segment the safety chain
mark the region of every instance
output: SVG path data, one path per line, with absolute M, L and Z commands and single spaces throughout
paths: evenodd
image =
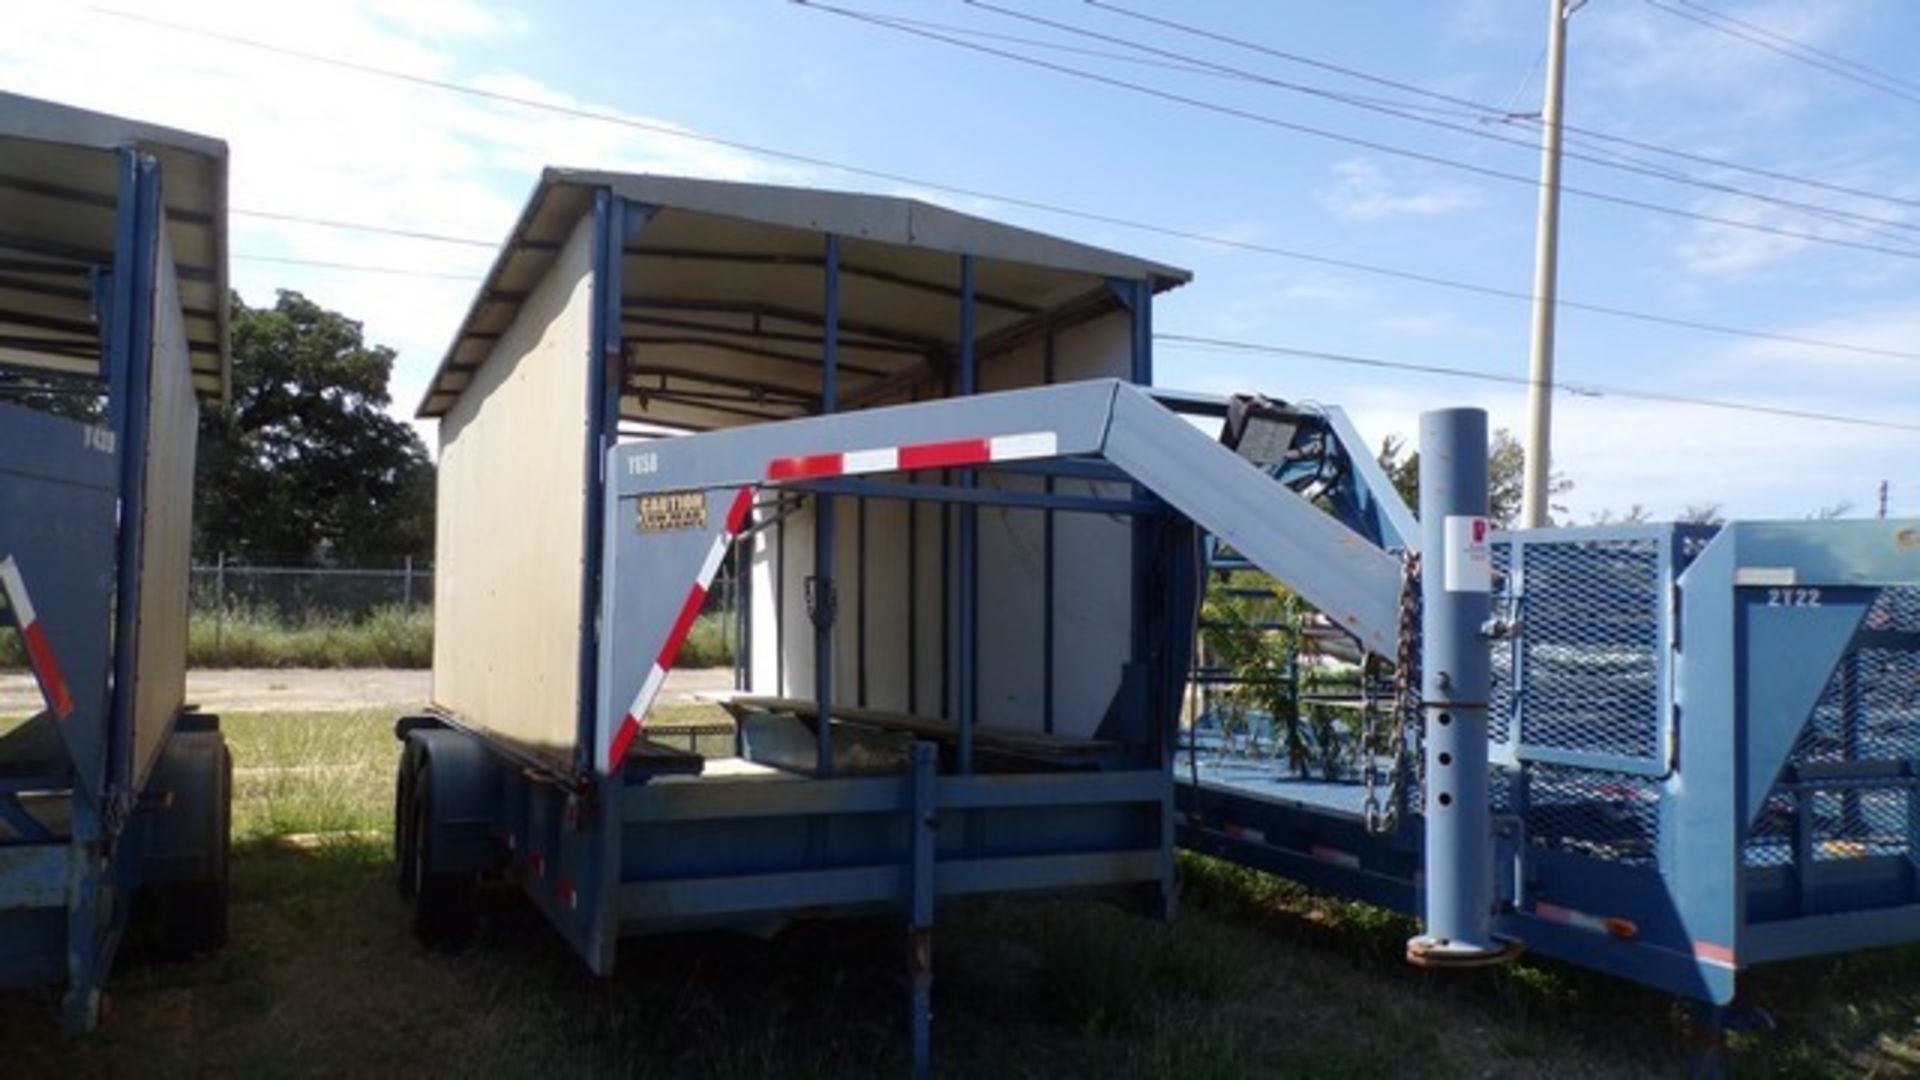
M 1374 834 L 1390 834 L 1397 830 L 1414 758 L 1412 745 L 1413 733 L 1421 725 L 1421 707 L 1418 683 L 1419 636 L 1421 620 L 1420 557 L 1417 552 L 1405 552 L 1402 557 L 1398 609 L 1398 627 L 1391 729 L 1388 748 L 1391 759 L 1391 771 L 1383 801 L 1378 785 L 1373 754 L 1371 719 L 1362 741 L 1368 745 L 1363 770 L 1365 785 L 1364 816 L 1367 829 Z

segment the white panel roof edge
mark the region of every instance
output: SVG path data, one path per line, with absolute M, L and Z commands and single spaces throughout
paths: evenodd
M 163 170 L 163 197 L 184 195 L 184 199 L 167 198 L 171 206 L 183 202 L 208 216 L 214 252 L 220 400 L 228 400 L 231 388 L 229 314 L 230 282 L 227 239 L 229 149 L 221 139 L 0 90 L 0 137 L 112 151 L 131 145 L 162 154 L 177 153 L 203 157 L 213 164 L 213 183 L 199 192 L 174 191 Z
M 417 409 L 418 418 L 437 418 L 465 389 L 441 386 L 490 293 L 495 292 L 510 260 L 523 249 L 532 223 L 556 189 L 605 190 L 637 203 L 869 241 L 1113 278 L 1149 281 L 1157 293 L 1191 281 L 1188 270 L 949 209 L 913 198 L 814 188 L 548 166 L 538 182 L 473 299 Z

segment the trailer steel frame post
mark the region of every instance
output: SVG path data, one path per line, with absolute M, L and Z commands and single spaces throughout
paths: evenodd
M 814 555 L 815 567 L 808 596 L 809 612 L 814 628 L 814 661 L 815 691 L 818 713 L 816 772 L 822 778 L 833 776 L 834 765 L 832 741 L 833 677 L 833 632 L 837 614 L 837 598 L 834 580 L 835 550 L 835 496 L 823 493 L 814 495 L 815 525 Z M 839 236 L 830 233 L 825 237 L 823 266 L 822 373 L 821 414 L 828 415 L 837 411 L 838 397 L 837 382 L 839 322 Z
M 938 840 L 938 820 L 936 812 L 936 790 L 939 756 L 936 744 L 915 741 L 912 750 L 912 819 L 908 825 L 911 860 L 908 932 L 908 969 L 910 984 L 910 1031 L 913 1076 L 924 1079 L 930 1072 L 930 1046 L 932 969 L 932 937 L 935 896 L 935 857 Z
M 957 722 L 956 761 L 958 773 L 967 775 L 973 772 L 973 739 L 978 703 L 978 506 L 972 503 L 960 504 L 956 558 L 958 562 L 958 660 L 956 704 Z M 973 255 L 964 253 L 960 259 L 960 314 L 957 395 L 965 397 L 977 393 L 975 338 L 975 271 Z M 957 486 L 972 489 L 978 481 L 974 469 L 959 470 Z
M 106 888 L 115 871 L 110 861 L 115 841 L 132 810 L 132 741 L 136 699 L 138 621 L 150 374 L 149 367 L 156 250 L 161 217 L 158 167 L 153 157 L 125 148 L 120 157 L 106 362 L 109 390 L 109 415 L 119 456 L 119 533 L 116 540 L 116 587 L 111 699 L 94 768 L 75 770 L 72 788 L 66 953 L 68 984 L 61 1006 L 61 1029 L 71 1034 L 92 1031 L 98 1022 L 102 989 L 124 928 L 125 901 Z M 90 791 L 85 784 L 88 774 L 98 778 Z
M 1426 772 L 1424 804 L 1425 874 L 1422 909 L 1425 932 L 1407 942 L 1407 959 L 1422 966 L 1472 965 L 1498 961 L 1509 951 L 1492 936 L 1493 872 L 1488 791 L 1487 712 L 1491 686 L 1491 654 L 1485 628 L 1491 614 L 1491 563 L 1486 412 L 1475 408 L 1423 412 L 1420 427 L 1420 517 L 1422 528 L 1422 707 Z

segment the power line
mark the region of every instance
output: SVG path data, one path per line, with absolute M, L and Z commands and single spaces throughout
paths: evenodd
M 600 122 L 824 169 L 1161 237 L 1531 304 L 1533 297 L 1527 292 L 1148 222 L 1060 204 L 959 185 L 703 134 L 617 115 L 482 89 L 107 8 L 88 7 L 98 14 L 372 76 L 560 115 Z M 1557 306 L 1607 317 L 1715 334 L 1897 359 L 1920 360 L 1920 353 L 1695 320 L 1559 297 Z M 294 265 L 310 264 L 314 261 L 274 256 L 244 256 L 250 261 L 271 261 Z M 358 231 L 401 234 L 399 230 L 358 222 L 350 224 Z M 464 275 L 422 270 L 418 275 L 465 279 Z M 369 273 L 413 273 L 396 268 L 365 267 Z M 460 238 L 459 243 L 494 245 L 476 238 Z M 303 223 L 316 224 L 329 219 L 306 218 Z M 355 264 L 324 264 L 352 270 Z
M 1253 254 L 1308 263 L 1490 297 L 1530 303 L 1533 297 L 1527 292 L 1226 237 L 1188 231 L 1094 213 L 983 195 L 981 197 L 1172 238 L 1192 241 Z M 1557 297 L 1555 306 L 1610 317 L 1707 333 L 1896 359 L 1920 361 L 1920 352 L 1721 324 Z M 238 255 L 241 259 L 401 274 L 415 273 L 404 268 L 362 267 L 356 264 L 319 262 L 291 257 Z M 369 223 L 351 223 L 351 228 L 362 232 L 409 234 Z M 419 270 L 420 275 L 479 280 L 481 276 Z
M 1236 37 L 1180 21 L 1127 8 L 1106 0 L 1084 0 L 1088 5 L 1121 16 L 1268 57 L 1291 62 L 1482 113 L 1487 119 L 1505 123 L 1537 123 L 1537 118 L 1514 114 L 1511 108 L 1496 106 Z M 1565 132 L 1705 165 L 1845 195 L 1920 209 L 1920 200 L 1789 173 L 1565 123 Z
M 1407 372 L 1524 387 L 1534 385 L 1528 378 L 1479 370 L 1292 347 L 1270 343 L 1228 339 L 1171 332 L 1155 333 L 1156 342 L 1213 352 L 1279 355 L 1346 365 Z M 1907 432 L 1920 433 L 1920 425 L 1863 417 L 1598 384 L 1555 382 L 1542 384 L 1581 397 L 1616 397 Z
M 1920 95 L 1904 87 L 1920 89 L 1917 85 L 1896 77 L 1686 0 L 1679 0 L 1688 10 L 1656 0 L 1646 0 L 1649 6 L 1716 31 L 1739 39 L 1853 82 L 1911 102 L 1920 103 Z
M 1403 103 L 1364 98 L 1324 88 L 1284 80 L 1131 39 L 1000 6 L 985 0 L 966 0 L 970 5 L 1008 18 L 1127 48 L 1183 65 L 1202 67 L 1216 74 L 1321 99 L 1537 153 L 1537 142 L 1409 111 Z M 1885 237 L 1884 228 L 1920 232 L 1920 224 L 1787 198 L 1694 176 L 1613 153 L 1596 154 L 1565 150 L 1562 157 L 1633 175 L 1684 185 L 1806 213 L 1831 220 L 1857 223 Z M 883 21 L 905 27 L 914 22 L 885 15 Z M 1041 41 L 1040 47 L 1064 47 Z
M 251 253 L 236 253 L 231 256 L 234 260 L 364 273 L 451 280 L 478 281 L 483 279 L 483 275 L 416 268 L 388 266 Z
M 495 241 L 387 226 L 382 226 L 282 212 L 245 208 L 229 208 L 229 214 L 236 216 L 342 230 L 388 235 L 433 242 L 466 246 L 476 246 L 493 249 L 499 246 Z
M 893 22 L 890 18 L 810 0 L 791 0 L 798 5 L 897 32 L 931 40 L 1161 100 L 1274 128 L 1533 188 L 1540 186 L 1537 178 L 1289 120 L 1023 54 Z M 1561 191 L 1596 201 L 1681 218 L 1813 243 L 1902 258 L 1920 259 L 1920 250 L 1890 247 L 1681 209 L 1636 198 L 1562 184 Z
M 1181 348 L 1228 353 L 1248 353 L 1289 356 L 1327 362 L 1524 387 L 1533 385 L 1526 377 L 1445 365 L 1397 360 L 1176 332 L 1155 333 L 1155 341 Z M 1906 432 L 1920 432 L 1920 425 L 1847 415 L 1661 392 L 1609 385 L 1558 381 L 1544 385 L 1579 397 L 1614 397 L 1835 423 Z M 242 253 L 232 256 L 238 260 L 317 267 L 325 269 L 455 280 L 478 281 L 482 275 Z

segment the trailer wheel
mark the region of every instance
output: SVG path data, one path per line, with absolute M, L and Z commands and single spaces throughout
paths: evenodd
M 201 841 L 209 855 L 209 870 L 199 878 L 159 882 L 151 886 L 159 925 L 159 948 L 166 957 L 181 959 L 223 948 L 229 939 L 229 876 L 231 821 L 232 755 L 218 731 L 195 731 L 176 734 L 182 752 L 194 757 L 212 758 L 216 763 L 202 792 L 211 800 L 210 812 L 203 817 Z
M 411 927 L 416 939 L 433 948 L 457 948 L 472 940 L 476 925 L 477 875 L 471 872 L 434 872 L 431 820 L 432 792 L 431 759 L 423 759 L 414 773 L 411 785 L 410 841 L 411 855 L 407 868 L 411 905 Z

